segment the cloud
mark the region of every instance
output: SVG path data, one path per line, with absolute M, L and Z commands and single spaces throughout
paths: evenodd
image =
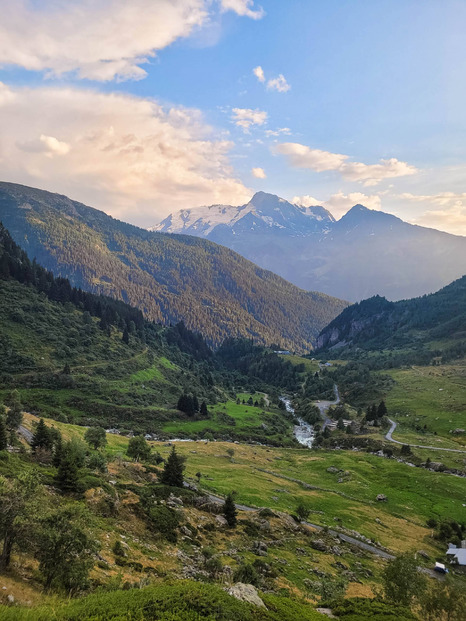
M 276 78 L 272 78 L 268 80 L 266 86 L 268 90 L 275 90 L 282 93 L 289 91 L 291 87 L 288 83 L 286 79 L 283 74 L 279 74 Z M 265 83 L 266 80 L 265 73 L 262 67 L 259 65 L 253 69 L 253 73 L 260 83 Z
M 233 108 L 232 113 L 233 111 L 232 119 L 235 124 L 243 129 L 247 134 L 252 125 L 262 125 L 266 122 L 268 117 L 267 112 L 258 109 L 254 109 Z
M 352 207 L 357 204 L 361 204 L 370 209 L 380 210 L 381 206 L 381 199 L 379 195 L 367 195 L 362 193 L 356 192 L 345 194 L 341 191 L 330 196 L 327 200 L 323 201 L 315 198 L 309 195 L 299 196 L 293 197 L 292 202 L 301 206 L 309 207 L 318 205 L 323 206 L 331 212 L 334 217 L 338 218 L 342 216 Z
M 3 179 L 56 191 L 105 210 L 115 216 L 142 224 L 151 224 L 161 216 L 182 207 L 216 203 L 245 204 L 252 194 L 233 173 L 228 158 L 231 142 L 216 139 L 197 109 L 165 108 L 153 100 L 115 93 L 106 93 L 74 88 L 42 88 L 34 89 L 8 88 L 0 83 L 0 167 Z
M 139 80 L 148 75 L 143 67 L 158 51 L 167 47 L 178 39 L 188 37 L 202 26 L 209 27 L 212 23 L 212 0 L 44 0 L 40 3 L 33 0 L 16 0 L 1 3 L 0 38 L 0 66 L 18 66 L 28 70 L 45 72 L 48 77 L 60 76 L 71 72 L 78 78 L 98 81 L 125 80 Z M 265 14 L 261 8 L 254 10 L 252 0 L 221 0 L 221 10 L 226 11 L 230 10 L 253 19 L 259 19 Z
M 23 0 L 3 3 L 0 25 L 0 64 L 19 66 L 29 70 L 45 71 L 54 76 L 75 71 L 78 77 L 99 81 L 137 79 L 145 77 L 146 73 L 140 65 L 146 63 L 156 52 L 168 46 L 180 37 L 186 37 L 207 19 L 208 13 L 205 0 L 119 0 L 50 0 L 40 3 Z
M 379 164 L 372 165 L 356 162 L 348 162 L 349 156 L 310 148 L 308 146 L 297 143 L 282 143 L 273 147 L 273 151 L 286 156 L 293 167 L 311 169 L 317 172 L 330 171 L 338 171 L 346 180 L 362 182 L 366 186 L 376 185 L 384 179 L 412 175 L 419 171 L 414 167 L 395 158 L 381 159 Z
M 291 130 L 287 127 L 282 127 L 284 128 L 278 128 L 275 130 L 266 130 L 265 133 L 267 137 L 276 137 L 282 134 L 285 135 L 289 135 L 291 134 Z
M 229 11 L 233 11 L 240 16 L 245 16 L 256 20 L 260 19 L 265 15 L 265 11 L 260 7 L 254 10 L 254 0 L 221 0 L 221 7 L 224 12 Z
M 458 235 L 466 235 L 466 207 L 457 205 L 447 210 L 429 210 L 413 221 L 417 224 L 442 230 Z
M 445 207 L 452 207 L 457 206 L 462 207 L 466 206 L 466 193 L 442 192 L 432 195 L 417 195 L 410 193 L 405 193 L 398 195 L 400 199 L 409 200 L 409 201 L 425 203 L 425 202 Z
M 257 167 L 256 168 L 252 168 L 251 172 L 254 177 L 257 178 L 261 179 L 265 179 L 267 176 L 263 168 Z
M 264 81 L 265 83 L 265 77 L 264 72 L 261 66 L 258 66 L 253 69 L 254 76 L 255 75 L 259 82 L 263 83 Z
M 281 74 L 276 78 L 270 79 L 267 83 L 267 89 L 271 90 L 275 90 L 283 93 L 289 91 L 291 87 L 287 82 L 286 78 Z

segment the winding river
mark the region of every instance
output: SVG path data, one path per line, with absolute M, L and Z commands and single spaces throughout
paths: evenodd
M 298 442 L 306 447 L 311 448 L 315 437 L 313 426 L 308 423 L 302 419 L 298 417 L 299 424 L 294 426 L 294 434 Z M 291 404 L 291 400 L 285 397 L 281 397 L 281 400 L 285 405 L 287 411 L 294 414 L 295 411 Z

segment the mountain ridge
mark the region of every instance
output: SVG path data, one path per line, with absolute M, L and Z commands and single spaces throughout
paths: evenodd
M 3 181 L 0 185 L 0 217 L 16 242 L 42 265 L 56 274 L 69 278 L 74 286 L 120 299 L 141 309 L 149 319 L 164 323 L 176 323 L 183 319 L 188 328 L 202 332 L 211 345 L 219 345 L 226 337 L 237 336 L 252 338 L 259 343 L 277 343 L 287 348 L 303 351 L 310 349 L 318 332 L 347 304 L 323 294 L 303 291 L 279 277 L 258 267 L 229 249 L 196 237 L 154 233 L 117 220 L 104 213 L 60 195 Z
M 222 205 L 222 222 L 208 222 L 197 209 L 183 210 L 183 232 L 206 238 L 231 248 L 259 265 L 276 273 L 304 289 L 321 291 L 354 302 L 380 293 L 393 301 L 434 292 L 462 275 L 461 266 L 466 264 L 466 237 L 456 235 L 408 223 L 394 215 L 371 209 L 359 204 L 353 207 L 338 221 L 325 209 L 317 206 L 304 208 L 262 191 L 255 194 L 247 205 L 235 209 Z M 172 214 L 155 228 L 176 234 L 182 231 Z M 281 205 L 287 208 L 288 223 L 284 226 L 280 214 L 274 218 L 276 208 Z M 228 214 L 235 214 L 235 218 L 228 221 Z

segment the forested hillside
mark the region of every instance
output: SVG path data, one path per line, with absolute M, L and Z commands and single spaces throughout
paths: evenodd
M 433 358 L 441 356 L 444 361 L 464 355 L 466 348 L 466 275 L 433 294 L 397 302 L 389 302 L 385 298 L 377 296 L 348 307 L 323 330 L 318 338 L 317 347 L 321 350 L 338 349 L 340 355 L 356 354 L 361 351 L 392 350 L 392 356 L 397 356 L 398 362 L 403 362 L 405 355 L 407 363 L 414 356 L 417 362 L 429 363 Z
M 72 284 L 83 289 L 115 297 L 139 308 L 148 319 L 167 324 L 183 320 L 189 328 L 201 332 L 211 344 L 218 345 L 227 337 L 245 336 L 267 344 L 276 343 L 283 347 L 302 351 L 310 348 L 319 331 L 346 306 L 345 302 L 319 293 L 305 292 L 272 273 L 259 268 L 232 251 L 205 240 L 192 237 L 153 233 L 116 220 L 103 213 L 59 195 L 14 184 L 2 183 L 0 187 L 0 212 L 2 220 L 16 242 L 41 264 L 55 274 L 69 278 Z

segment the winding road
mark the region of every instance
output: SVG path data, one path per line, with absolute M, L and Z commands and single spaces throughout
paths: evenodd
M 385 436 L 385 440 L 395 443 L 399 445 L 404 445 L 404 446 L 408 445 L 411 447 L 432 450 L 453 452 L 466 454 L 466 450 L 446 448 L 440 447 L 426 446 L 422 445 L 410 444 L 396 440 L 392 438 L 392 434 L 395 430 L 397 426 L 396 422 L 390 419 L 388 419 L 391 425 L 390 429 Z
M 330 401 L 326 400 L 322 401 L 315 401 L 315 405 L 319 408 L 321 416 L 324 420 L 322 428 L 323 430 L 331 421 L 331 419 L 327 417 L 326 413 L 329 407 L 340 404 L 340 398 L 338 386 L 335 383 L 334 387 L 335 397 L 336 397 L 334 401 Z

